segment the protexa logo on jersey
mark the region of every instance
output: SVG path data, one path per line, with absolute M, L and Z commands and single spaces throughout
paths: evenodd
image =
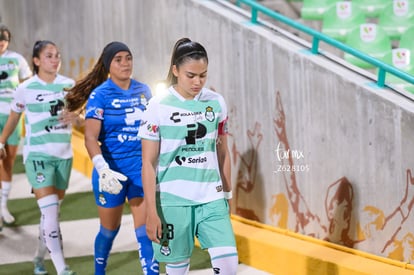
M 191 157 L 187 158 L 186 157 L 176 156 L 175 159 L 176 163 L 181 166 L 182 165 L 185 163 L 194 164 L 207 162 L 207 157 L 199 157 L 195 158 Z

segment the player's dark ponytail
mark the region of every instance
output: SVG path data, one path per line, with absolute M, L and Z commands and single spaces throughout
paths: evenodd
M 192 41 L 188 38 L 182 38 L 178 40 L 174 46 L 171 58 L 170 66 L 166 81 L 168 86 L 173 85 L 177 83 L 177 79 L 174 75 L 172 69 L 174 65 L 178 68 L 185 62 L 189 59 L 193 59 L 197 60 L 201 59 L 205 59 L 208 64 L 208 58 L 207 53 L 205 49 L 202 45 L 197 42 Z

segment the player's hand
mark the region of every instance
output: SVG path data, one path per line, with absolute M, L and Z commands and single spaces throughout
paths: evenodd
M 108 168 L 105 168 L 98 170 L 99 176 L 99 192 L 107 192 L 111 194 L 119 194 L 123 187 L 123 185 L 118 181 L 123 181 L 128 180 L 126 176 L 118 172 L 116 172 Z
M 7 154 L 5 147 L 5 144 L 1 143 L 0 144 L 0 159 L 2 159 L 6 158 Z
M 92 160 L 97 171 L 99 175 L 99 192 L 107 192 L 111 194 L 119 194 L 123 187 L 123 185 L 119 182 L 127 180 L 126 176 L 118 172 L 111 170 L 106 162 L 100 154 L 95 156 Z
M 154 242 L 159 243 L 161 239 L 162 235 L 162 230 L 161 221 L 159 217 L 156 213 L 147 213 L 146 226 L 146 232 L 149 239 Z

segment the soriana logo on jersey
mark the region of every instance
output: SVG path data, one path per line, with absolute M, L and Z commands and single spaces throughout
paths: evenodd
M 361 24 L 360 27 L 360 37 L 362 41 L 366 42 L 370 42 L 374 41 L 377 35 L 377 25 L 372 23 L 368 23 L 366 24 Z

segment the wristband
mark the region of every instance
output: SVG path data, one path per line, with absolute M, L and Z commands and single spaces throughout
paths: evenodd
M 3 150 L 5 148 L 5 144 L 4 143 L 0 143 L 0 150 Z
M 94 166 L 98 171 L 105 168 L 109 168 L 109 166 L 101 154 L 96 154 L 92 159 L 92 163 L 93 161 Z
M 228 191 L 230 192 L 223 192 L 224 194 L 224 198 L 228 200 L 231 199 L 232 199 L 233 195 L 232 196 L 232 191 Z

